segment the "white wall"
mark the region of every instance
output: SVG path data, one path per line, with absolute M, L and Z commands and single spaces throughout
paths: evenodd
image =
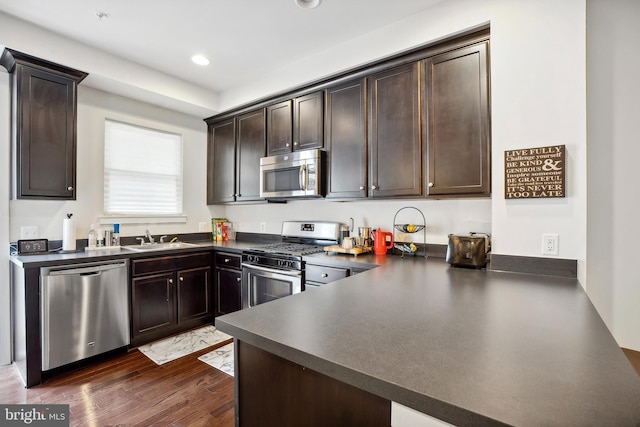
M 546 0 L 524 1 L 500 0 L 461 0 L 443 2 L 424 12 L 337 46 L 333 49 L 302 59 L 297 63 L 267 74 L 258 82 L 222 93 L 221 108 L 227 108 L 311 80 L 447 36 L 490 21 L 491 27 L 492 119 L 492 176 L 491 226 L 494 253 L 541 257 L 541 237 L 543 233 L 559 233 L 559 258 L 578 259 L 580 282 L 586 286 L 586 151 L 585 0 Z M 503 154 L 505 150 L 563 144 L 567 147 L 567 198 L 504 201 L 504 167 Z M 453 204 L 441 201 L 417 203 L 423 206 L 429 223 L 434 225 L 427 240 L 444 244 L 447 233 L 466 229 L 459 223 L 451 224 L 446 217 L 474 210 L 480 202 L 462 200 Z M 377 223 L 391 222 L 394 210 L 359 202 L 345 207 L 341 211 L 359 210 Z M 334 210 L 334 206 L 318 204 L 307 214 L 304 207 L 292 206 L 286 210 L 287 217 L 323 215 Z M 229 210 L 229 217 L 249 218 L 256 211 L 249 207 L 235 207 Z M 277 210 L 281 208 L 268 206 L 267 210 Z M 481 212 L 488 213 L 483 205 Z
M 234 223 L 235 231 L 258 232 L 262 221 L 266 224 L 266 233 L 279 234 L 283 220 L 322 220 L 337 221 L 349 225 L 349 218 L 353 218 L 356 231 L 353 235 L 357 235 L 357 227 L 366 226 L 392 231 L 394 217 L 399 210 L 405 207 L 415 207 L 425 216 L 427 227 L 426 239 L 428 243 L 446 244 L 448 233 L 467 233 L 471 231 L 478 232 L 491 233 L 491 199 L 478 199 L 476 200 L 442 200 L 434 201 L 412 200 L 395 200 L 352 202 L 335 202 L 324 200 L 291 201 L 285 204 L 253 205 L 236 205 L 227 207 L 224 215 Z M 422 223 L 421 214 L 413 209 L 404 209 L 398 213 L 397 223 Z M 411 235 L 397 234 L 404 241 L 422 242 L 423 233 L 416 233 Z
M 640 132 L 640 52 L 636 43 L 640 38 L 640 2 L 633 0 L 589 0 L 587 4 L 588 144 L 588 242 L 588 294 L 621 346 L 640 351 L 640 279 L 635 264 L 640 232 L 638 220 L 640 209 L 640 192 L 637 187 L 640 150 L 638 139 Z
M 20 239 L 20 226 L 35 225 L 39 227 L 39 236 L 54 240 L 62 239 L 62 223 L 66 213 L 73 213 L 76 220 L 78 238 L 86 238 L 91 223 L 97 224 L 97 218 L 103 214 L 103 182 L 104 122 L 106 118 L 180 134 L 183 140 L 184 182 L 184 212 L 187 217 L 187 224 L 143 224 L 139 225 L 123 224 L 120 231 L 123 236 L 140 236 L 147 227 L 153 233 L 178 233 L 198 231 L 198 222 L 206 221 L 210 231 L 210 212 L 206 205 L 206 125 L 202 119 L 86 87 L 81 84 L 78 89 L 77 158 L 77 201 L 11 200 L 10 205 L 10 239 L 15 240 Z M 5 130 L 8 123 L 2 122 L 0 128 Z

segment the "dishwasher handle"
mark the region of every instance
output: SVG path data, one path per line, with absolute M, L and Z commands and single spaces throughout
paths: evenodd
M 126 268 L 128 264 L 128 260 L 124 260 L 103 262 L 98 263 L 82 264 L 44 268 L 41 269 L 41 275 L 44 276 L 83 275 L 82 276 L 98 275 L 105 271 L 121 268 Z

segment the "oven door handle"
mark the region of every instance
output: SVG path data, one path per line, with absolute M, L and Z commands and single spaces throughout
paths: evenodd
M 271 273 L 272 275 L 276 275 L 281 274 L 279 275 L 295 276 L 299 276 L 303 275 L 301 271 L 294 270 L 286 271 L 279 270 L 275 271 L 271 268 L 267 268 L 250 264 L 242 263 L 242 267 L 256 270 L 261 271 L 267 273 Z

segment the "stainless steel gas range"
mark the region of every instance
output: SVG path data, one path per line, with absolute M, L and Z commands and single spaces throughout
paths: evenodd
M 244 251 L 242 257 L 242 308 L 247 308 L 304 291 L 304 281 L 305 277 L 303 256 L 323 251 L 324 246 L 337 244 L 339 240 L 341 223 L 321 221 L 285 221 L 282 225 L 282 242 L 256 246 Z

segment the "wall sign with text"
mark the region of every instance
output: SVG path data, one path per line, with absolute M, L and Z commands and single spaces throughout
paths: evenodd
M 505 151 L 505 199 L 551 198 L 560 197 L 565 197 L 565 171 L 566 167 L 565 158 L 565 145 L 520 149 Z

